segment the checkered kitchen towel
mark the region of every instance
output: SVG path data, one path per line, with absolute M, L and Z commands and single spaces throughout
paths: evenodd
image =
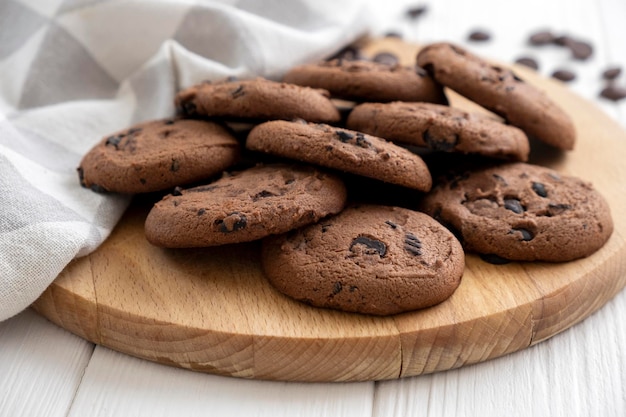
M 231 75 L 242 77 L 257 75 L 274 78 L 295 64 L 327 56 L 375 25 L 365 2 L 358 0 L 223 0 L 219 1 L 61 0 L 0 0 L 0 322 L 18 313 L 34 301 L 73 258 L 85 255 L 97 248 L 109 234 L 129 202 L 127 197 L 96 194 L 79 186 L 76 169 L 82 156 L 104 135 L 140 121 L 172 115 L 174 91 L 205 79 L 216 79 Z

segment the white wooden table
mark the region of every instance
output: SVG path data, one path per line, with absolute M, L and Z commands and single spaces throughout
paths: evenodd
M 602 309 L 578 325 L 538 345 L 505 357 L 451 371 L 393 381 L 353 383 L 288 383 L 246 380 L 201 374 L 156 364 L 124 355 L 85 341 L 61 329 L 29 310 L 0 324 L 0 416 L 176 416 L 217 415 L 240 416 L 505 416 L 626 416 L 626 291 L 622 291 Z M 560 66 L 575 71 L 579 77 L 568 85 L 587 100 L 594 101 L 626 128 L 626 100 L 616 103 L 597 97 L 604 83 L 599 74 L 612 64 L 626 66 L 626 0 L 583 0 L 561 1 L 529 0 L 515 3 L 492 0 L 434 0 L 427 4 L 428 12 L 417 20 L 406 19 L 389 1 L 376 4 L 381 17 L 393 18 L 392 23 L 380 26 L 380 33 L 390 30 L 402 32 L 405 39 L 421 43 L 442 40 L 458 42 L 481 54 L 509 63 L 520 56 L 532 54 L 541 62 L 540 72 L 547 76 Z M 585 62 L 572 60 L 565 49 L 554 46 L 539 48 L 527 46 L 526 41 L 530 33 L 544 28 L 590 41 L 594 47 L 594 55 Z M 491 41 L 479 43 L 466 41 L 472 29 L 487 29 L 492 35 Z M 617 81 L 626 87 L 626 73 Z

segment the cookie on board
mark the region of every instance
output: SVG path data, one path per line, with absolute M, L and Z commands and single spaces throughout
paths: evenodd
M 489 255 L 495 255 L 506 260 L 565 262 L 590 255 L 604 245 L 613 232 L 613 223 L 609 207 L 605 199 L 587 182 L 572 176 L 561 174 L 549 168 L 525 163 L 509 163 L 465 172 L 437 181 L 431 192 L 423 198 L 419 208 L 450 228 L 459 237 L 466 251 Z
M 179 113 L 189 117 L 220 117 L 230 119 L 257 120 L 266 120 L 281 119 L 288 120 L 299 118 L 309 121 L 333 123 L 340 121 L 340 114 L 329 98 L 329 93 L 324 90 L 273 81 L 262 78 L 247 80 L 225 80 L 217 82 L 204 82 L 178 92 L 175 98 L 175 104 Z
M 226 128 L 219 124 L 205 121 L 177 119 L 165 119 L 145 122 L 106 136 L 84 156 L 78 168 L 79 179 L 82 186 L 98 192 L 111 192 L 135 194 L 165 190 L 208 178 L 218 174 L 235 163 L 240 156 L 240 145 L 233 135 Z
M 271 121 L 255 126 L 248 135 L 246 142 L 246 149 L 275 155 L 371 178 L 421 191 L 429 191 L 432 184 L 431 175 L 424 161 L 419 156 L 384 139 L 354 131 L 322 124 L 315 124 L 298 121 Z
M 423 101 L 447 104 L 447 99 L 440 84 L 434 81 L 422 68 L 360 60 L 335 59 L 312 64 L 306 64 L 295 67 L 288 71 L 283 78 L 284 82 L 328 90 L 333 97 L 356 101 L 386 102 L 393 101 Z
M 316 224 L 282 235 L 264 239 L 262 249 L 262 265 L 266 276 L 272 285 L 287 296 L 314 306 L 366 314 L 389 315 L 432 306 L 448 299 L 460 283 L 464 268 L 464 254 L 460 243 L 447 229 L 425 214 L 404 208 L 375 205 L 349 206 L 338 215 L 327 218 Z
M 452 152 L 481 155 L 487 157 L 518 161 L 527 161 L 530 149 L 528 138 L 522 130 L 481 114 L 471 113 L 452 107 L 431 103 L 407 102 L 392 102 L 390 103 L 364 103 L 357 106 L 351 111 L 346 124 L 348 128 L 383 138 L 395 142 L 428 148 L 435 151 Z
M 187 189 L 177 189 L 155 204 L 149 213 L 145 223 L 145 233 L 148 241 L 157 246 L 170 248 L 205 247 L 256 240 L 269 235 L 281 233 L 315 222 L 324 217 L 342 210 L 346 202 L 346 190 L 342 180 L 333 175 L 309 166 L 274 164 L 256 166 L 239 172 L 229 173 L 212 183 Z
M 417 54 L 417 64 L 425 69 L 438 82 L 502 117 L 509 123 L 525 131 L 528 135 L 559 149 L 570 150 L 574 148 L 576 137 L 576 132 L 571 118 L 541 90 L 525 82 L 509 69 L 494 65 L 458 46 L 450 43 L 436 43 L 425 47 Z

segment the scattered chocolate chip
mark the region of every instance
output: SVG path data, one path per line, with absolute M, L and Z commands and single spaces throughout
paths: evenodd
M 517 59 L 516 58 L 515 63 L 537 70 L 539 69 L 539 65 L 537 61 L 533 58 L 529 57 L 521 57 Z
M 399 60 L 398 56 L 390 52 L 378 52 L 372 59 L 373 61 L 379 63 L 386 65 L 392 66 L 398 63 L 400 61 Z
M 473 30 L 468 36 L 468 40 L 482 42 L 487 41 L 491 39 L 491 34 L 488 32 L 484 30 Z
M 92 184 L 89 188 L 94 192 L 103 194 L 104 193 L 108 193 L 108 190 L 101 186 L 97 184 Z
M 621 67 L 611 67 L 606 69 L 606 70 L 602 72 L 602 78 L 606 80 L 613 80 L 620 76 L 622 71 Z
M 393 38 L 402 39 L 403 37 L 402 33 L 394 31 L 390 31 L 386 33 L 385 32 L 384 37 L 389 38 Z
M 130 128 L 126 133 L 126 135 L 134 135 L 141 132 L 142 130 L 142 128 Z
M 405 234 L 404 249 L 413 255 L 416 256 L 422 255 L 422 244 L 420 240 L 416 236 L 409 232 Z
M 521 234 L 522 240 L 523 241 L 529 241 L 533 239 L 535 237 L 534 236 L 531 232 L 526 229 L 520 228 L 514 228 L 513 230 L 512 228 L 510 233 L 514 233 L 518 232 Z
M 529 44 L 536 46 L 546 45 L 555 42 L 556 37 L 551 31 L 545 30 L 541 30 L 531 34 L 528 40 Z
M 585 60 L 589 58 L 593 53 L 593 47 L 587 42 L 576 40 L 570 40 L 566 45 L 572 53 L 573 58 L 580 60 Z
M 174 196 L 181 196 L 183 191 L 182 187 L 178 186 L 177 186 L 173 189 L 172 194 Z
M 560 36 L 556 36 L 553 40 L 552 42 L 557 45 L 562 46 L 568 46 L 568 44 L 575 41 L 573 38 L 567 35 L 562 35 Z
M 480 258 L 484 261 L 495 265 L 502 265 L 510 263 L 511 261 L 494 254 L 480 254 Z
M 414 19 L 416 19 L 422 16 L 428 11 L 428 7 L 425 5 L 416 5 L 406 10 L 406 14 L 409 18 Z
M 247 226 L 247 219 L 245 215 L 241 213 L 237 212 L 232 212 L 227 215 L 224 219 L 214 221 L 218 226 L 218 230 L 223 233 L 228 233 L 236 231 L 243 229 Z
M 559 69 L 554 71 L 551 75 L 554 78 L 564 82 L 568 82 L 573 80 L 576 78 L 576 74 L 573 72 L 569 70 L 563 69 Z
M 555 203 L 551 203 L 548 205 L 548 209 L 546 213 L 547 216 L 550 217 L 561 214 L 566 211 L 570 210 L 572 207 L 571 205 L 563 203 L 553 204 Z
M 365 137 L 363 133 L 357 131 L 356 136 L 356 145 L 363 148 L 368 148 L 372 146 L 369 140 Z
M 602 89 L 599 95 L 604 98 L 614 101 L 618 101 L 626 98 L 626 88 L 624 87 L 611 85 L 606 87 Z
M 332 294 L 335 295 L 341 292 L 343 288 L 342 283 L 338 281 L 334 283 L 333 290 Z
M 173 159 L 170 167 L 170 171 L 172 172 L 176 172 L 179 170 L 180 166 L 179 160 Z
M 84 170 L 83 168 L 79 166 L 76 170 L 77 170 L 77 172 L 81 186 L 85 186 L 84 179 Z
M 139 180 L 142 185 L 145 185 L 147 182 L 148 181 L 144 178 L 140 178 Z
M 386 254 L 386 246 L 384 242 L 364 236 L 359 236 L 352 241 L 349 250 L 353 252 L 356 245 L 362 245 L 367 248 L 365 253 L 369 255 L 377 254 L 382 257 Z
M 197 108 L 194 102 L 192 101 L 185 101 L 181 103 L 181 107 L 180 109 L 184 114 L 189 115 L 195 115 L 197 112 Z
M 521 203 L 518 199 L 505 199 L 504 202 L 504 207 L 509 210 L 512 211 L 517 214 L 520 214 L 524 212 L 524 209 Z
M 341 60 L 346 60 L 348 61 L 359 60 L 363 58 L 362 54 L 360 49 L 354 46 L 349 45 L 340 50 L 336 53 L 328 58 L 327 61 L 336 60 L 334 59 Z
M 508 182 L 505 179 L 505 178 L 498 174 L 494 174 L 496 173 L 492 174 L 493 178 L 505 186 L 508 186 Z
M 174 119 L 167 119 L 169 120 L 165 120 L 164 124 L 167 125 L 172 125 L 176 122 L 175 121 Z
M 231 92 L 231 96 L 234 98 L 238 98 L 244 96 L 245 94 L 244 88 L 243 85 L 239 85 L 235 90 Z
M 415 66 L 415 70 L 416 74 L 422 77 L 424 77 L 428 75 L 428 74 L 427 70 L 421 67 L 417 66 Z
M 204 215 L 206 212 L 207 211 L 203 208 L 202 208 L 198 210 L 197 213 L 198 216 Z
M 454 149 L 458 143 L 459 138 L 456 134 L 452 136 L 452 140 L 448 140 L 448 138 L 439 138 L 435 137 L 430 133 L 429 128 L 423 132 L 422 137 L 427 146 L 432 149 L 438 151 L 450 151 Z
M 548 194 L 546 189 L 545 188 L 544 184 L 537 182 L 532 182 L 532 190 L 539 196 L 545 198 Z

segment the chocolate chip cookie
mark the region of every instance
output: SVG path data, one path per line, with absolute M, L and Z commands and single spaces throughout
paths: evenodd
M 145 122 L 106 136 L 84 156 L 78 169 L 80 184 L 97 192 L 142 193 L 160 191 L 202 180 L 218 174 L 235 163 L 240 155 L 240 144 L 229 131 L 220 124 L 204 121 L 176 119 L 165 119 Z
M 177 189 L 155 204 L 148 215 L 145 224 L 145 233 L 148 241 L 157 246 L 172 248 L 205 247 L 256 240 L 272 234 L 284 233 L 292 229 L 314 223 L 325 216 L 341 211 L 346 203 L 346 190 L 342 180 L 333 175 L 308 166 L 275 164 L 256 166 L 242 171 L 226 174 L 215 182 L 187 189 Z
M 564 262 L 587 256 L 598 250 L 609 238 L 613 230 L 613 223 L 609 207 L 606 201 L 590 184 L 575 177 L 561 174 L 549 168 L 523 163 L 511 163 L 468 171 L 440 180 L 423 200 L 420 208 L 453 230 L 467 251 L 490 255 L 495 255 L 508 260 Z
M 572 150 L 576 139 L 576 132 L 572 121 L 566 113 L 542 91 L 525 82 L 509 69 L 494 65 L 458 46 L 448 43 L 435 43 L 424 48 L 417 55 L 417 64 L 426 69 L 435 80 L 502 117 L 509 123 L 522 129 L 529 135 L 559 149 Z
M 329 98 L 329 93 L 324 90 L 277 82 L 261 78 L 249 80 L 234 81 L 226 80 L 215 82 L 205 82 L 180 91 L 175 98 L 175 104 L 179 113 L 191 117 L 219 117 L 233 119 L 264 120 L 282 119 L 287 120 L 298 118 L 314 122 L 323 122 L 332 123 L 340 120 L 340 114 Z
M 401 101 L 423 101 L 447 104 L 447 100 L 441 85 L 433 80 L 422 68 L 406 66 L 395 63 L 391 65 L 372 61 L 335 59 L 314 64 L 307 64 L 295 67 L 286 73 L 283 79 L 284 82 L 328 90 L 333 97 L 356 101 L 374 101 L 378 102 Z
M 419 156 L 384 139 L 354 131 L 322 124 L 315 124 L 303 122 L 271 121 L 254 127 L 247 137 L 246 146 L 250 150 L 262 152 L 355 174 L 422 191 L 429 191 L 433 182 L 427 166 Z
M 351 129 L 367 133 L 393 141 L 431 149 L 435 151 L 454 152 L 477 154 L 488 157 L 520 161 L 527 161 L 530 148 L 528 139 L 522 130 L 484 115 L 474 114 L 452 107 L 430 103 L 391 102 L 393 103 L 364 103 L 355 107 L 348 117 L 346 126 Z
M 295 299 L 314 306 L 367 314 L 388 315 L 433 306 L 450 297 L 460 283 L 464 268 L 464 253 L 458 240 L 445 228 L 425 214 L 403 208 L 374 205 L 350 206 L 339 214 L 326 219 L 316 224 L 282 235 L 264 239 L 262 249 L 262 261 L 263 269 L 270 283 L 281 292 Z

